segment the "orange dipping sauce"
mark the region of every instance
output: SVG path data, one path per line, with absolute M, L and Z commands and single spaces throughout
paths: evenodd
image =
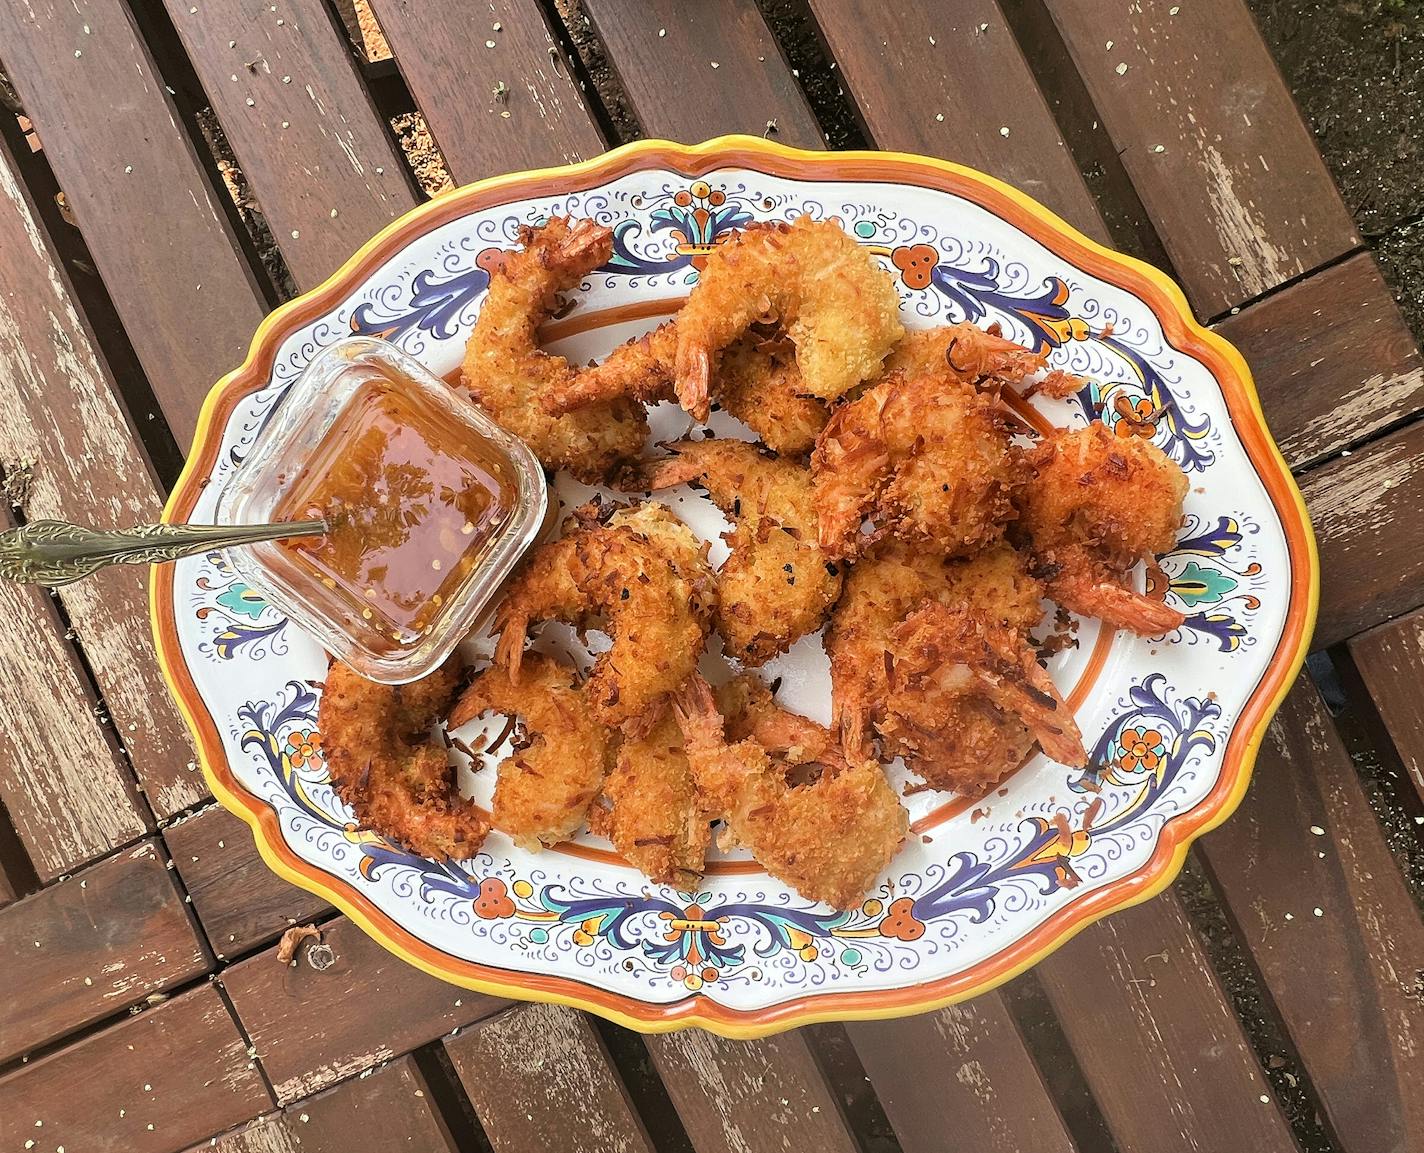
M 456 593 L 509 526 L 518 509 L 519 485 L 508 457 L 499 448 L 420 402 L 419 392 L 401 387 L 398 379 L 374 379 L 359 387 L 278 503 L 273 520 L 327 519 L 328 532 L 322 536 L 287 539 L 279 545 L 287 560 L 321 582 L 351 637 L 375 653 L 396 652 L 421 642 L 444 603 Z

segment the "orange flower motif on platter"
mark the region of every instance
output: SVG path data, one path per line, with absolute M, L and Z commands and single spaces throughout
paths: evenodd
M 314 730 L 306 731 L 296 730 L 289 734 L 287 741 L 287 754 L 294 768 L 306 767 L 317 770 L 322 765 L 321 742 L 320 734 Z
M 1126 771 L 1157 771 L 1165 754 L 1164 737 L 1158 730 L 1149 728 L 1125 728 L 1119 737 L 1120 751 L 1118 762 Z

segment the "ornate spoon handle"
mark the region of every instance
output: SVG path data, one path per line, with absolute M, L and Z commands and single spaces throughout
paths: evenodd
M 170 561 L 209 549 L 259 542 L 287 537 L 320 535 L 328 531 L 324 520 L 311 520 L 272 524 L 236 525 L 154 524 L 119 530 L 101 531 L 59 520 L 38 520 L 0 534 L 0 578 L 55 587 L 68 584 L 112 563 L 150 563 Z

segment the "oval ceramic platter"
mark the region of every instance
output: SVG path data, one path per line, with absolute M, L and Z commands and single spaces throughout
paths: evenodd
M 1161 559 L 1167 600 L 1188 615 L 1179 632 L 1149 640 L 1082 621 L 1078 647 L 1054 657 L 1051 673 L 1076 710 L 1093 767 L 1072 771 L 1037 754 L 985 798 L 911 792 L 912 837 L 859 908 L 841 912 L 804 900 L 737 853 L 715 856 L 698 892 L 653 886 L 592 835 L 535 855 L 495 832 L 471 860 L 426 861 L 359 830 L 326 782 L 316 715 L 326 655 L 211 554 L 153 570 L 153 615 L 159 652 L 216 796 L 251 825 L 261 854 L 280 875 L 327 897 L 401 958 L 452 982 L 502 995 L 569 1002 L 644 1031 L 693 1025 L 745 1037 L 815 1020 L 905 1014 L 969 997 L 1017 974 L 1093 919 L 1154 894 L 1175 876 L 1191 839 L 1225 819 L 1242 795 L 1263 729 L 1301 663 L 1314 616 L 1316 576 L 1312 537 L 1297 491 L 1264 426 L 1246 365 L 1232 347 L 1194 322 L 1181 292 L 1158 271 L 1102 248 L 1023 195 L 992 179 L 936 160 L 884 153 L 813 154 L 736 136 L 692 147 L 648 140 L 571 167 L 490 179 L 441 197 L 390 225 L 320 288 L 278 310 L 261 326 L 245 363 L 213 389 L 167 519 L 209 521 L 221 487 L 255 443 L 284 391 L 320 348 L 351 332 L 385 336 L 441 375 L 456 371 L 486 288 L 492 254 L 514 244 L 518 226 L 559 214 L 593 217 L 615 229 L 614 258 L 586 280 L 571 312 L 545 328 L 547 347 L 583 362 L 667 317 L 692 288 L 708 251 L 751 221 L 834 217 L 896 276 L 905 324 L 989 323 L 1095 383 L 1070 401 L 1035 400 L 1041 421 L 1070 426 L 1101 418 L 1124 437 L 1145 431 L 1186 470 L 1191 485 L 1178 547 Z M 830 682 L 820 637 L 807 638 L 765 670 L 786 706 L 826 722 Z M 674 489 L 663 498 L 723 555 L 721 517 L 694 492 Z M 495 774 L 460 757 L 462 787 L 487 804 Z M 687 418 L 669 405 L 654 414 L 655 438 L 680 434 Z M 562 476 L 555 487 L 566 505 L 589 494 Z M 569 633 L 546 628 L 541 646 L 577 647 Z M 1155 429 L 1131 418 L 1163 408 Z M 720 414 L 719 435 L 739 435 L 739 426 Z M 889 769 L 897 789 L 909 783 L 898 765 Z

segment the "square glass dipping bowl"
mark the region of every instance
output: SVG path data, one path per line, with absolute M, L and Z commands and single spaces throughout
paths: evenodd
M 389 684 L 407 683 L 435 670 L 475 625 L 486 605 L 543 526 L 548 499 L 542 466 L 527 445 L 495 424 L 462 395 L 391 344 L 367 337 L 349 337 L 323 350 L 294 382 L 252 450 L 219 495 L 217 521 L 244 524 L 326 517 L 329 534 L 233 548 L 226 553 L 238 575 L 331 652 L 367 678 Z

